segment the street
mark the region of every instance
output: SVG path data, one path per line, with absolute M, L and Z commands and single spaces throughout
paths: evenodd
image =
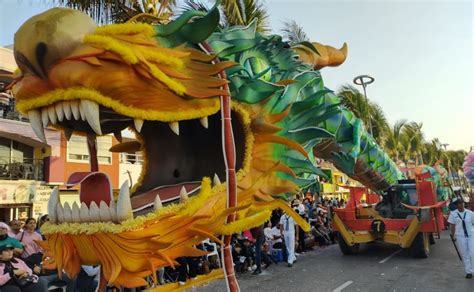
M 324 249 L 319 249 L 301 254 L 293 267 L 289 269 L 283 262 L 277 266 L 272 265 L 260 275 L 252 276 L 250 272 L 238 277 L 241 291 L 332 291 L 336 292 L 361 291 L 434 291 L 469 292 L 474 291 L 474 279 L 465 279 L 463 266 L 458 258 L 447 233 L 443 233 L 442 238 L 432 245 L 431 256 L 427 259 L 413 259 L 408 252 L 395 246 L 378 243 L 362 246 L 359 254 L 354 256 L 343 256 L 337 244 Z M 226 287 L 223 279 L 196 290 L 201 292 L 218 291 L 225 291 Z

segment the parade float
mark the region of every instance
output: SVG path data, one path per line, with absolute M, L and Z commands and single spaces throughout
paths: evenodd
M 319 69 L 342 64 L 347 56 L 347 45 L 338 50 L 321 44 L 305 42 L 291 46 L 279 36 L 257 33 L 254 22 L 247 26 L 219 27 L 219 10 L 215 7 L 208 11 L 188 11 L 166 24 L 125 23 L 99 26 L 85 13 L 65 8 L 53 8 L 26 21 L 15 35 L 14 54 L 19 68 L 12 87 L 18 110 L 29 117 L 32 128 L 40 139 L 45 140 L 44 127 L 51 126 L 63 130 L 67 138 L 73 133 L 86 136 L 91 160 L 90 172 L 74 173 L 68 180 L 67 187 L 79 186 L 81 204 L 62 204 L 57 189 L 50 197 L 48 210 L 51 221 L 42 227 L 47 240 L 43 244 L 50 265 L 74 277 L 82 265 L 101 265 L 101 290 L 106 284 L 127 287 L 146 286 L 145 276 L 151 276 L 156 283 L 156 270 L 162 267 L 178 265 L 176 258 L 201 256 L 207 253 L 193 246 L 208 238 L 220 244 L 224 268 L 200 278 L 200 282 L 225 277 L 230 291 L 237 291 L 229 245 L 231 234 L 260 225 L 268 219 L 273 209 L 280 208 L 294 217 L 299 225 L 308 231 L 309 225 L 289 207 L 284 199 L 314 182 L 314 175 L 325 175 L 310 161 L 313 155 L 331 162 L 340 170 L 375 191 L 382 192 L 398 182 L 402 175 L 394 163 L 363 127 L 361 120 L 342 106 L 340 98 L 324 86 Z M 117 197 L 113 196 L 108 177 L 98 168 L 96 136 L 119 133 L 127 127 L 136 133 L 136 140 L 117 144 L 109 150 L 116 152 L 142 151 L 145 161 L 140 180 L 133 186 L 123 185 Z M 166 291 L 177 287 L 163 287 Z
M 473 148 L 471 146 L 471 152 L 469 152 L 466 156 L 464 160 L 463 167 L 464 174 L 467 179 L 468 183 L 467 192 L 468 198 L 465 198 L 470 202 L 469 204 L 472 211 L 474 207 L 474 188 L 473 190 L 474 182 L 474 152 L 472 152 Z

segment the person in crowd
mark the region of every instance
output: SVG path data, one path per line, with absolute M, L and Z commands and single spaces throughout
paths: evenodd
M 43 241 L 42 236 L 36 232 L 36 220 L 33 218 L 28 218 L 25 223 L 25 228 L 23 231 L 16 235 L 16 239 L 20 241 L 24 248 L 24 250 L 20 257 L 31 267 L 34 267 L 35 264 L 39 266 L 42 259 L 43 251 L 35 241 Z
M 22 232 L 22 225 L 23 225 L 21 221 L 16 219 L 14 219 L 9 222 L 10 229 L 13 235 L 15 236 L 20 233 Z
M 51 282 L 63 281 L 66 286 L 66 292 L 74 292 L 74 283 L 64 272 L 62 278 L 59 278 L 57 271 L 41 269 L 42 263 L 43 251 L 36 241 L 43 241 L 42 236 L 36 232 L 37 223 L 34 218 L 28 218 L 25 222 L 25 228 L 21 233 L 17 234 L 16 239 L 18 239 L 24 247 L 24 251 L 20 256 L 31 269 L 39 268 L 39 279 L 38 283 L 46 292 Z
M 474 272 L 474 232 L 473 228 L 474 220 L 474 212 L 473 212 L 464 208 L 464 201 L 459 197 L 455 203 L 457 209 L 450 212 L 448 219 L 448 223 L 450 223 L 450 234 L 453 239 L 456 243 L 462 258 L 465 268 L 466 278 L 471 279 Z
M 180 285 L 184 285 L 186 282 L 188 278 L 193 279 L 193 280 L 197 278 L 197 269 L 198 265 L 197 258 L 195 257 L 181 257 L 176 259 L 176 260 L 179 264 L 178 269 L 179 274 L 178 279 L 178 281 Z
M 81 270 L 78 275 L 76 281 L 76 292 L 82 292 L 95 291 L 98 285 L 100 276 L 100 266 L 92 266 L 82 265 Z
M 242 273 L 247 270 L 245 265 L 247 260 L 245 256 L 243 256 L 242 252 L 242 248 L 240 244 L 239 243 L 235 243 L 233 247 L 232 254 L 233 262 L 234 260 L 235 271 L 239 273 Z
M 254 239 L 255 239 L 255 260 L 256 268 L 253 273 L 253 275 L 257 275 L 262 273 L 261 267 L 262 257 L 262 250 L 263 244 L 265 240 L 265 236 L 263 230 L 263 225 L 260 225 L 250 230 Z M 268 265 L 268 261 L 266 264 Z
M 14 251 L 15 247 L 9 244 L 2 244 L 0 247 L 0 290 L 3 292 L 47 292 L 47 290 L 42 289 L 38 282 L 38 277 L 34 275 L 32 270 L 27 266 L 25 262 L 18 258 L 14 258 Z
M 42 233 L 41 229 L 44 223 L 49 222 L 50 219 L 48 214 L 43 214 L 45 215 L 40 216 L 37 223 L 36 232 L 37 232 L 43 237 L 43 241 L 45 239 L 43 234 Z
M 297 240 L 298 244 L 297 250 L 299 253 L 303 253 L 306 251 L 305 240 L 305 233 L 301 226 L 298 226 L 297 231 L 298 237 L 297 235 L 298 241 Z M 305 220 L 307 220 L 307 217 L 306 210 L 303 204 L 298 201 L 299 200 L 295 200 L 292 206 L 295 211 Z
M 284 249 L 283 238 L 283 236 L 281 230 L 280 231 L 281 226 L 280 224 L 276 224 L 272 229 L 272 248 L 277 249 Z
M 266 243 L 267 243 L 271 246 L 273 238 L 272 231 L 272 225 L 271 221 L 267 221 L 264 225 L 265 225 L 264 232 L 265 239 Z
M 10 245 L 14 247 L 14 252 L 15 256 L 20 256 L 23 252 L 23 245 L 14 237 L 9 236 L 10 228 L 6 223 L 2 222 L 0 222 L 0 245 Z
M 291 216 L 285 213 L 280 220 L 280 228 L 281 234 L 284 239 L 288 256 L 287 261 L 288 267 L 292 267 L 294 262 L 296 258 L 295 253 L 295 239 L 298 240 L 296 232 L 296 228 L 297 226 L 295 222 Z

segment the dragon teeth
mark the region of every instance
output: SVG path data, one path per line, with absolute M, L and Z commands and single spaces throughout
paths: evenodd
M 177 135 L 179 136 L 179 122 L 170 122 L 169 125 L 170 129 Z
M 63 106 L 62 107 L 62 102 L 56 102 L 54 106 L 56 113 L 58 121 L 63 121 L 64 117 Z
M 70 101 L 70 106 L 72 114 L 75 120 L 79 120 L 81 117 L 80 112 L 79 101 L 77 100 L 74 100 Z
M 47 111 L 49 119 L 50 120 L 52 124 L 56 124 L 57 123 L 57 119 L 56 112 L 54 105 L 53 106 L 49 106 L 47 107 Z
M 58 222 L 57 209 L 57 208 L 59 201 L 59 191 L 58 187 L 55 187 L 52 192 L 49 199 L 47 208 L 48 210 L 49 217 L 52 223 L 54 223 Z
M 201 117 L 203 118 L 199 118 L 201 119 L 199 120 L 201 124 L 204 128 L 208 129 L 208 117 Z
M 183 203 L 187 201 L 188 199 L 188 194 L 184 186 L 183 186 L 180 191 L 180 203 Z
M 31 110 L 29 111 L 28 112 L 28 116 L 30 123 L 31 126 L 36 135 L 42 142 L 46 144 L 47 143 L 45 135 L 42 121 L 40 112 L 36 110 Z
M 68 222 L 72 222 L 72 210 L 68 202 L 65 202 L 63 209 L 64 215 L 64 221 Z
M 157 211 L 163 208 L 162 202 L 160 198 L 159 194 L 157 194 L 154 201 L 154 211 Z
M 100 212 L 99 208 L 96 203 L 97 202 L 92 201 L 90 204 L 89 209 L 89 218 L 91 222 L 99 222 L 100 220 Z
M 100 128 L 99 111 L 99 106 L 96 102 L 88 100 L 81 100 L 80 103 L 81 112 L 83 111 L 87 121 L 94 132 L 99 135 L 102 135 L 101 126 Z
M 80 209 L 77 203 L 75 201 L 72 206 L 72 222 L 79 223 L 81 222 L 80 213 Z
M 142 132 L 141 131 L 144 121 L 143 119 L 134 119 L 134 124 L 135 128 L 138 132 Z
M 213 186 L 216 186 L 221 184 L 221 182 L 217 174 L 214 174 L 213 181 Z
M 39 126 L 41 125 L 44 130 L 50 123 L 53 125 L 66 120 L 78 120 L 86 121 L 97 135 L 102 135 L 102 133 L 99 116 L 99 106 L 96 102 L 88 100 L 72 100 L 70 101 L 63 101 L 57 102 L 53 105 L 46 106 L 38 110 L 30 110 L 28 113 L 33 129 L 38 137 L 44 142 L 41 134 L 42 131 Z M 70 133 L 65 131 L 66 137 L 70 137 Z
M 111 215 L 109 210 L 109 206 L 103 201 L 101 201 L 99 205 L 99 213 L 101 221 L 106 222 L 110 221 L 112 220 Z
M 81 222 L 89 222 L 90 220 L 89 208 L 87 206 L 85 202 L 83 202 L 81 203 L 80 212 L 80 216 Z
M 120 222 L 125 220 L 130 219 L 133 217 L 131 202 L 130 197 L 130 193 L 129 188 L 128 181 L 125 181 L 122 185 L 120 189 L 119 195 L 117 203 L 117 218 Z

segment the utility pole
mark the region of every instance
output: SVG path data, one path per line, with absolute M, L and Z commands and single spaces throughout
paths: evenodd
M 360 76 L 356 76 L 353 80 L 354 84 L 359 85 L 361 85 L 363 88 L 365 98 L 366 102 L 366 106 L 368 113 L 368 125 L 370 134 L 373 136 L 370 113 L 368 110 L 369 109 L 369 105 L 367 96 L 366 89 L 367 85 L 373 83 L 375 80 L 372 76 L 368 75 L 358 75 Z

